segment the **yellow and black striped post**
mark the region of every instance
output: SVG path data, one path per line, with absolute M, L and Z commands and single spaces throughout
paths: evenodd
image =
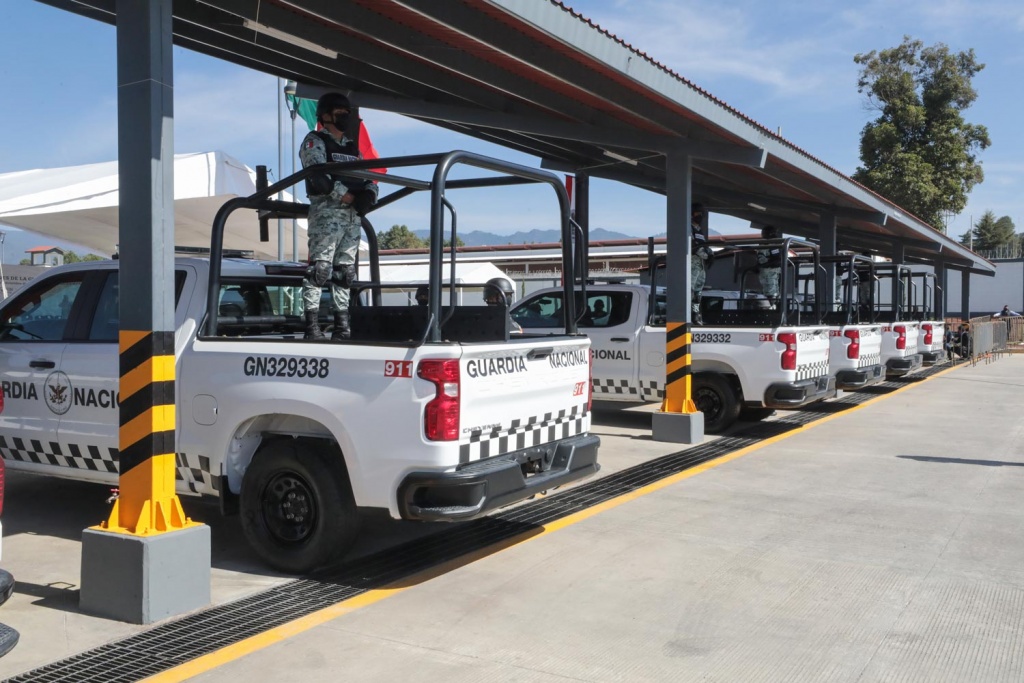
M 175 491 L 175 373 L 174 332 L 121 330 L 119 339 L 120 392 L 119 450 L 120 492 L 108 521 L 101 527 L 109 531 L 145 536 L 181 529 L 197 525 L 186 517 Z
M 692 336 L 689 323 L 669 322 L 667 326 L 666 343 L 666 382 L 662 411 L 668 413 L 694 413 L 698 412 L 692 398 L 692 363 L 691 354 Z

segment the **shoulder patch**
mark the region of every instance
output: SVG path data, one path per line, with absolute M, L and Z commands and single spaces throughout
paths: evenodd
M 315 141 L 311 138 L 310 138 L 306 140 L 305 144 L 305 148 L 308 149 L 313 149 L 315 145 Z

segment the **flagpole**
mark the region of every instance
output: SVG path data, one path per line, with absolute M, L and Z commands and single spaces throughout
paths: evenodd
M 283 177 L 283 169 L 282 128 L 281 105 L 283 97 L 283 78 L 277 77 L 278 92 L 278 96 L 276 112 L 277 124 L 278 157 L 277 172 L 277 180 L 280 181 Z M 278 248 L 277 257 L 280 262 L 284 259 L 284 242 L 283 221 L 282 217 L 277 219 L 278 233 Z M 278 201 L 284 201 L 284 194 L 281 190 L 277 195 Z
M 298 102 L 296 94 L 297 88 L 296 82 L 289 79 L 283 89 L 286 105 L 290 114 L 291 122 L 291 145 L 290 149 L 291 163 L 291 173 L 295 174 L 295 160 L 296 156 L 295 137 L 295 122 L 298 111 Z M 299 261 L 299 243 L 297 219 L 293 217 L 292 222 L 293 250 L 293 261 Z M 293 196 L 292 201 L 297 202 L 296 190 L 293 186 L 292 192 Z

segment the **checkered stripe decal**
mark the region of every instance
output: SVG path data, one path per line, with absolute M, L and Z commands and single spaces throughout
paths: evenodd
M 862 356 L 859 359 L 857 367 L 862 368 L 880 364 L 881 360 L 880 357 L 880 353 L 876 354 L 873 354 Z
M 817 378 L 828 373 L 828 361 L 827 358 L 824 360 L 797 366 L 796 372 L 796 380 L 800 380 Z
M 640 395 L 641 399 L 649 401 L 662 400 L 664 397 L 664 389 L 663 384 L 655 380 L 640 380 Z
M 635 396 L 639 393 L 636 387 L 631 385 L 630 380 L 603 379 L 593 378 L 593 388 L 595 396 L 601 394 L 626 395 Z
M 528 418 L 513 420 L 510 428 L 504 431 L 497 429 L 490 432 L 472 431 L 469 443 L 460 443 L 460 464 L 482 459 L 567 438 L 584 433 L 584 426 L 589 416 L 585 404 L 580 404 L 570 409 Z
M 101 449 L 95 446 L 81 447 L 75 444 L 70 445 L 66 453 L 57 442 L 45 442 L 35 439 L 10 438 L 0 435 L 0 455 L 7 460 L 118 474 L 118 450 L 113 448 Z
M 218 482 L 211 470 L 211 464 L 208 456 L 180 453 L 176 454 L 176 479 L 185 481 L 190 491 L 197 493 L 215 494 L 218 490 Z
M 92 471 L 118 475 L 118 449 L 70 444 L 65 452 L 59 443 L 34 439 L 12 438 L 0 435 L 0 456 L 6 460 Z M 176 479 L 184 481 L 192 493 L 216 493 L 217 481 L 211 472 L 211 465 L 209 457 L 176 453 Z

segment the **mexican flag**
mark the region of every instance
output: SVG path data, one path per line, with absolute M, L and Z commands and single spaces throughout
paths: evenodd
M 301 98 L 290 95 L 285 95 L 300 117 L 304 120 L 311 131 L 319 129 L 316 114 L 316 100 Z M 364 122 L 360 119 L 359 140 L 359 147 L 360 155 L 365 159 L 377 159 L 381 157 L 374 147 Z M 376 168 L 371 170 L 382 173 L 387 173 L 387 168 Z

